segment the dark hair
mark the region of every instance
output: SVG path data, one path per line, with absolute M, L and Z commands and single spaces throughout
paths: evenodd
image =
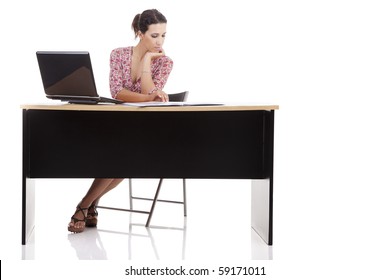
M 137 14 L 134 18 L 132 23 L 132 27 L 134 31 L 136 38 L 137 36 L 138 31 L 139 31 L 144 34 L 148 29 L 151 24 L 163 23 L 167 23 L 165 16 L 155 9 L 149 9 L 151 10 L 146 10 L 141 13 L 142 14 Z

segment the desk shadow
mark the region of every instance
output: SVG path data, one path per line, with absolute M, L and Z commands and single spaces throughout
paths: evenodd
M 75 249 L 78 259 L 83 260 L 107 260 L 107 254 L 100 237 L 98 230 L 95 228 L 86 228 L 82 234 L 69 234 L 68 239 L 72 247 Z

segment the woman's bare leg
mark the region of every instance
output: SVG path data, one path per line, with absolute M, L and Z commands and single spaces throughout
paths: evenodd
M 93 206 L 97 206 L 99 201 L 101 197 L 114 188 L 120 184 L 123 180 L 124 179 L 121 178 L 117 179 L 111 179 L 112 181 L 110 183 L 99 196 L 90 203 L 90 206 L 95 205 Z
M 119 183 L 123 181 L 123 179 L 103 179 L 99 178 L 94 180 L 90 188 L 87 193 L 79 204 L 78 206 L 81 208 L 88 208 L 94 203 L 98 203 L 99 199 L 106 193 L 116 187 Z M 69 227 L 73 227 L 77 229 L 85 227 L 85 222 L 81 221 L 75 223 L 74 224 L 72 220 L 69 224 Z M 88 214 L 85 212 L 83 213 L 80 211 L 75 213 L 74 217 L 77 219 L 82 220 L 84 219 L 84 214 L 85 216 Z

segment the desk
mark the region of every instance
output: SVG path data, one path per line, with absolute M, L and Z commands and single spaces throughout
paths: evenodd
M 252 227 L 267 243 L 272 246 L 273 172 L 274 119 L 274 112 L 279 106 L 181 106 L 159 107 L 138 107 L 122 105 L 87 105 L 65 104 L 63 105 L 22 105 L 23 113 L 22 230 L 22 244 L 26 244 L 34 228 L 35 198 L 33 178 L 163 178 L 212 179 L 252 179 Z

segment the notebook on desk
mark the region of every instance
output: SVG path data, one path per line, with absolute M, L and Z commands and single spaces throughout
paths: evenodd
M 75 52 L 71 51 L 67 52 L 61 51 L 38 51 L 36 54 L 37 56 L 39 67 L 46 97 L 51 99 L 55 99 L 72 103 L 90 104 L 105 103 L 112 103 L 119 104 L 124 102 L 118 100 L 99 96 L 97 92 L 91 63 L 89 52 Z
M 179 106 L 222 106 L 225 104 L 221 103 L 201 103 L 187 102 L 183 102 L 174 101 L 170 102 L 147 102 L 127 103 L 122 103 L 126 106 L 145 107 L 160 107 Z

